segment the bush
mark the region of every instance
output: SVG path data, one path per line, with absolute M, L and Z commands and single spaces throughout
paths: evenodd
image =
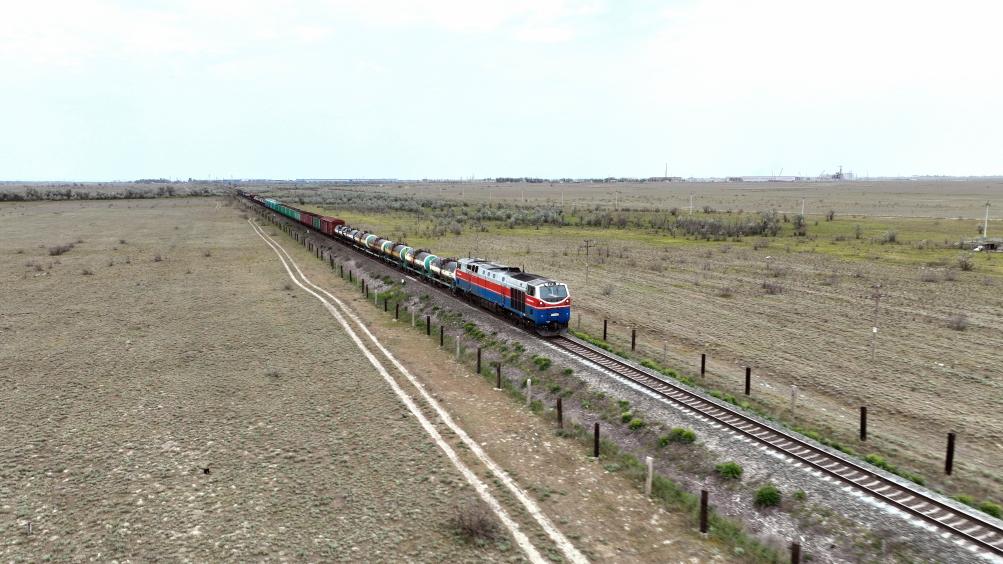
M 465 506 L 458 507 L 455 514 L 450 523 L 458 533 L 467 541 L 479 544 L 495 539 L 498 535 L 499 528 L 495 518 L 487 507 L 482 502 L 473 502 Z
M 982 502 L 978 505 L 978 509 L 994 517 L 999 518 L 1003 518 L 1003 509 L 1000 505 L 993 502 L 987 500 Z
M 806 493 L 802 490 L 797 490 L 793 495 L 794 498 L 799 501 L 805 501 L 807 497 Z
M 894 230 L 890 230 L 885 232 L 886 233 L 882 236 L 881 243 L 884 244 L 897 244 L 897 232 Z
M 776 487 L 771 484 L 767 484 L 756 491 L 754 503 L 757 508 L 773 507 L 779 505 L 781 501 L 781 493 Z
M 667 441 L 670 442 L 689 444 L 695 442 L 696 438 L 695 432 L 686 428 L 680 428 L 672 428 L 666 436 Z
M 621 422 L 626 423 L 633 419 L 633 415 L 631 411 L 626 411 L 621 413 Z
M 957 260 L 958 267 L 963 271 L 974 271 L 975 267 L 974 263 L 969 255 L 965 254 L 960 256 Z
M 153 262 L 160 262 L 163 260 L 161 255 L 158 253 L 153 256 Z
M 766 295 L 777 295 L 783 293 L 783 285 L 775 282 L 764 281 L 762 286 L 765 291 Z
M 84 268 L 81 273 L 81 274 L 87 276 L 95 274 L 90 269 Z
M 537 366 L 539 371 L 544 371 L 548 369 L 551 365 L 552 361 L 548 358 L 543 356 L 538 356 L 534 355 L 532 358 L 532 362 Z
M 723 478 L 737 480 L 743 475 L 743 468 L 737 463 L 733 461 L 728 462 L 722 463 L 715 466 L 715 471 Z
M 976 507 L 974 499 L 970 496 L 962 494 L 963 495 L 958 495 L 954 497 L 955 500 L 971 507 Z
M 59 245 L 48 248 L 48 252 L 50 256 L 56 256 L 64 254 L 68 252 L 74 248 L 74 243 L 69 243 L 67 244 Z
M 959 331 L 963 331 L 967 329 L 968 323 L 968 318 L 966 314 L 962 313 L 957 313 L 952 316 L 948 321 L 948 327 L 954 330 Z
M 644 427 L 645 423 L 642 419 L 638 418 L 634 418 L 629 421 L 628 425 L 631 430 L 637 430 Z
M 733 297 L 734 293 L 734 289 L 729 286 L 724 286 L 726 287 L 719 288 L 717 294 L 718 297 L 727 298 Z

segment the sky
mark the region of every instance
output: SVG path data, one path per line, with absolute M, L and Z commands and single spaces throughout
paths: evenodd
M 704 177 L 738 175 L 816 175 L 843 167 L 862 176 L 1003 174 L 1003 4 L 997 1 L 799 0 L 564 1 L 558 0 L 365 0 L 197 0 L 77 0 L 62 2 L 35 1 L 0 4 L 0 180 L 126 180 L 140 178 L 433 178 L 662 176 Z

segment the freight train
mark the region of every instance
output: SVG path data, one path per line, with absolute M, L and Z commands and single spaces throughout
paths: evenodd
M 522 272 L 519 268 L 475 258 L 451 258 L 439 257 L 428 250 L 411 247 L 347 225 L 339 219 L 303 211 L 273 199 L 238 190 L 238 196 L 269 209 L 416 276 L 427 282 L 447 288 L 453 293 L 478 303 L 484 307 L 504 315 L 544 336 L 554 336 L 566 332 L 570 320 L 571 298 L 566 284 L 538 275 Z

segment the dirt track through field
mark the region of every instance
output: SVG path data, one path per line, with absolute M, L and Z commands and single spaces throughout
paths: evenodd
M 296 285 L 319 300 L 337 321 L 410 411 L 419 421 L 422 427 L 491 508 L 514 537 L 517 543 L 531 561 L 541 563 L 546 561 L 489 490 L 486 484 L 468 467 L 464 464 L 434 426 L 424 415 L 415 402 L 396 382 L 386 368 L 366 346 L 344 317 L 349 317 L 374 345 L 420 393 L 425 401 L 439 417 L 463 442 L 500 482 L 506 486 L 570 561 L 579 563 L 588 561 L 553 524 L 511 477 L 487 456 L 480 446 L 463 431 L 425 390 L 409 371 L 393 356 L 343 303 L 332 295 L 309 281 L 291 257 L 279 243 L 270 237 L 251 220 L 247 220 L 258 235 L 275 251 L 289 276 Z M 317 292 L 325 294 L 330 300 L 326 299 Z

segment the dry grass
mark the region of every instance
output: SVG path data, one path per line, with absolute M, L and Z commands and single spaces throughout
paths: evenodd
M 180 200 L 120 203 L 70 202 L 0 206 L 0 300 L 10 312 L 32 312 L 3 320 L 3 345 L 0 474 L 0 561 L 157 560 L 171 554 L 195 561 L 248 561 L 294 559 L 308 561 L 499 561 L 512 556 L 494 547 L 462 543 L 447 527 L 457 500 L 470 496 L 465 481 L 412 417 L 403 417 L 399 400 L 315 300 L 274 299 L 275 281 L 286 275 L 274 255 L 234 212 L 220 213 L 208 199 Z M 87 238 L 44 277 L 22 276 L 25 257 L 12 251 L 22 247 L 38 261 L 38 233 Z M 90 264 L 104 263 L 123 232 L 139 256 L 152 256 L 165 239 L 172 242 L 171 258 L 155 268 L 118 259 L 113 276 L 79 275 Z M 187 276 L 185 265 L 196 262 L 209 244 L 226 246 L 227 252 Z M 262 377 L 263 366 L 277 366 L 290 377 Z M 34 524 L 33 536 L 24 533 L 28 520 Z

